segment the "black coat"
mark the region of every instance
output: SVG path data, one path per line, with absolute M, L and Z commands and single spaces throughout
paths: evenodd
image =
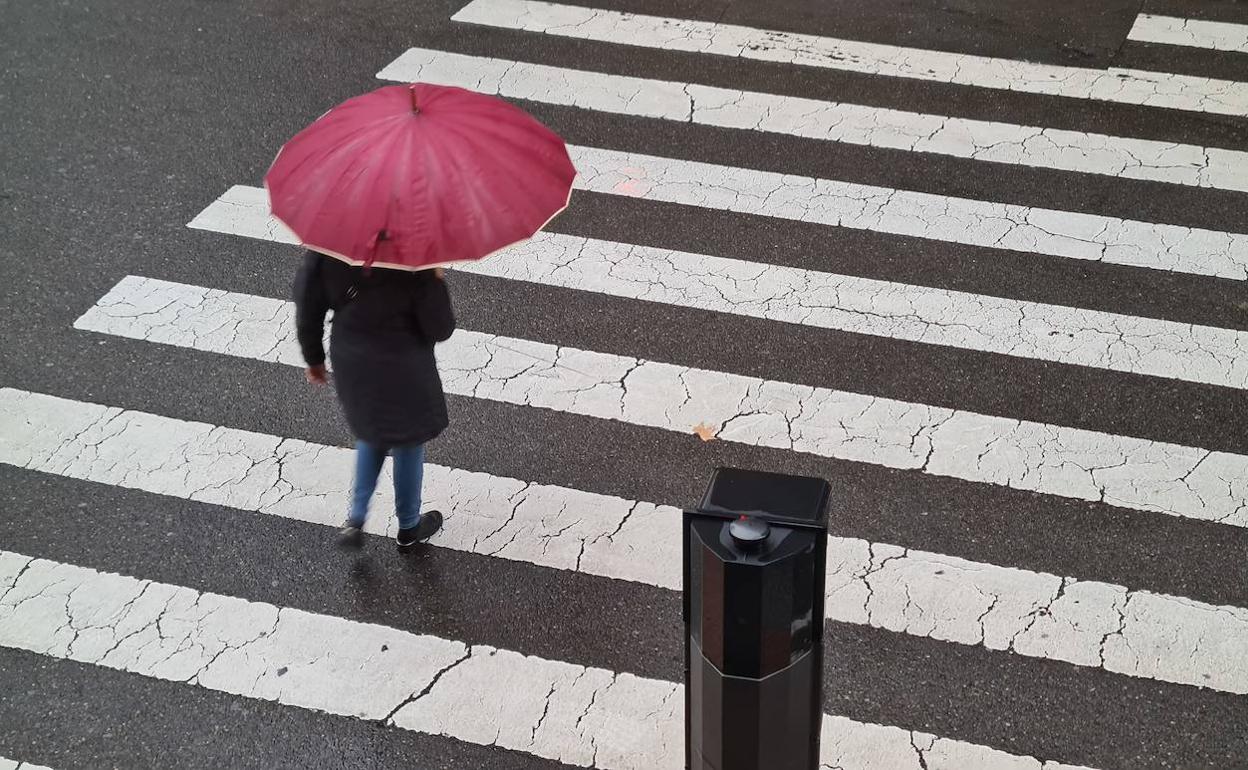
M 434 355 L 434 344 L 448 339 L 456 326 L 446 285 L 429 270 L 407 271 L 379 268 L 367 270 L 309 251 L 295 281 L 296 329 L 304 359 L 310 366 L 324 363 L 324 320 L 328 310 L 334 310 L 330 347 L 334 383 L 348 423 L 357 438 L 386 448 L 422 443 L 437 437 L 448 424 L 446 403 Z

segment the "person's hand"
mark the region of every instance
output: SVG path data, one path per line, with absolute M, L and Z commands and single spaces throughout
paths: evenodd
M 440 280 L 444 279 L 445 273 L 445 269 L 441 267 L 437 267 L 433 269 L 435 277 Z
M 305 376 L 307 381 L 313 385 L 323 386 L 328 384 L 328 374 L 324 364 L 313 366 L 306 367 Z

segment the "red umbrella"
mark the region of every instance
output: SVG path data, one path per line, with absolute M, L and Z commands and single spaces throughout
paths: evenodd
M 417 84 L 384 87 L 340 104 L 296 135 L 282 148 L 265 177 L 272 213 L 290 228 L 307 247 L 355 264 L 417 269 L 480 258 L 533 235 L 567 205 L 575 172 L 562 139 L 525 112 L 495 97 L 452 87 Z

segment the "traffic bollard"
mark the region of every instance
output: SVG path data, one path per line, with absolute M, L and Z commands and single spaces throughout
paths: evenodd
M 717 468 L 697 509 L 683 513 L 683 616 L 685 625 L 686 767 L 690 770 L 818 770 L 819 738 L 822 722 L 822 647 L 827 526 L 826 510 L 831 487 L 822 479 L 726 468 Z

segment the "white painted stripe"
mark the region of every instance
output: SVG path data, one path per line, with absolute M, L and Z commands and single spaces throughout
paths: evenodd
M 257 699 L 361 719 L 604 770 L 656 770 L 683 767 L 683 687 L 678 684 L 368 624 L 0 551 L 0 645 Z M 1062 766 L 933 735 L 825 716 L 821 763 L 856 770 L 984 768 L 1055 770 Z
M 550 233 L 539 233 L 534 239 L 479 262 L 456 266 L 459 271 L 824 328 L 1007 355 L 1248 389 L 1248 332 L 986 296 Z M 196 217 L 196 226 L 242 236 L 268 238 L 282 227 L 270 214 L 264 189 L 235 186 Z M 294 243 L 295 236 L 286 231 L 275 240 Z
M 449 393 L 682 432 L 706 424 L 724 440 L 1027 490 L 1248 527 L 1248 456 L 856 394 L 461 330 L 439 349 L 440 370 Z M 131 276 L 126 278 L 74 323 L 76 328 L 200 350 L 302 366 L 293 330 L 293 306 L 283 301 Z
M 457 267 L 461 271 L 855 333 L 1237 388 L 1248 388 L 1248 332 L 973 294 L 563 235 L 542 234 L 531 241 L 486 260 Z
M 1248 53 L 1248 25 L 1146 14 L 1139 14 L 1128 36 L 1130 40 L 1210 49 L 1229 52 Z
M 630 14 L 615 11 L 526 0 L 474 0 L 452 17 L 457 21 L 590 40 L 668 50 L 696 52 L 885 76 L 949 83 L 994 89 L 1230 115 L 1248 115 L 1248 83 L 1120 68 L 1096 69 L 1040 64 L 1014 60 L 894 46 L 700 21 Z
M 1216 231 L 922 193 L 595 148 L 568 147 L 579 172 L 574 184 L 582 190 L 840 227 L 1113 264 L 1235 279 L 1248 279 L 1248 234 Z M 268 205 L 252 188 L 236 186 L 188 223 L 188 227 L 232 233 L 256 212 L 240 210 Z M 246 234 L 279 242 L 297 243 L 298 239 L 275 220 L 248 222 L 248 226 L 268 229 Z
M 379 78 L 408 82 L 429 82 L 463 87 L 509 97 L 625 114 L 872 146 L 931 153 L 978 160 L 1248 192 L 1248 152 L 969 119 L 681 83 L 645 79 L 414 48 L 379 72 Z
M 190 228 L 242 236 L 280 243 L 296 245 L 300 244 L 298 237 L 278 219 L 271 214 L 266 189 L 242 185 L 235 185 L 200 212 L 186 225 Z
M 578 172 L 576 188 L 590 191 L 863 230 L 977 246 L 1170 271 L 1239 279 L 1248 278 L 1248 234 L 1234 233 L 953 197 L 587 147 L 570 147 Z
M 0 388 L 0 463 L 46 473 L 219 505 L 332 527 L 343 523 L 351 480 L 353 450 L 15 390 Z M 422 489 L 425 508 L 443 511 L 446 526 L 430 542 L 446 548 L 678 590 L 680 581 L 679 538 L 669 539 L 680 513 L 674 508 L 426 463 Z M 378 487 L 366 531 L 394 536 L 396 529 L 388 464 Z
M 50 770 L 52 769 L 41 765 L 36 765 L 31 763 L 18 761 L 0 756 L 0 770 Z
M 1106 584 L 1005 567 L 851 538 L 828 538 L 826 614 L 832 620 L 1106 669 L 1113 672 L 1238 692 L 1248 691 L 1248 611 Z M 352 470 L 351 450 L 19 391 L 0 389 L 0 462 L 32 470 L 185 498 L 329 526 L 341 523 Z M 424 481 L 425 506 L 444 512 L 446 526 L 432 541 L 437 546 L 676 590 L 680 589 L 680 511 L 673 507 L 428 464 Z M 394 533 L 395 518 L 384 514 L 369 519 L 368 531 Z M 375 511 L 390 511 L 389 481 L 380 486 Z

